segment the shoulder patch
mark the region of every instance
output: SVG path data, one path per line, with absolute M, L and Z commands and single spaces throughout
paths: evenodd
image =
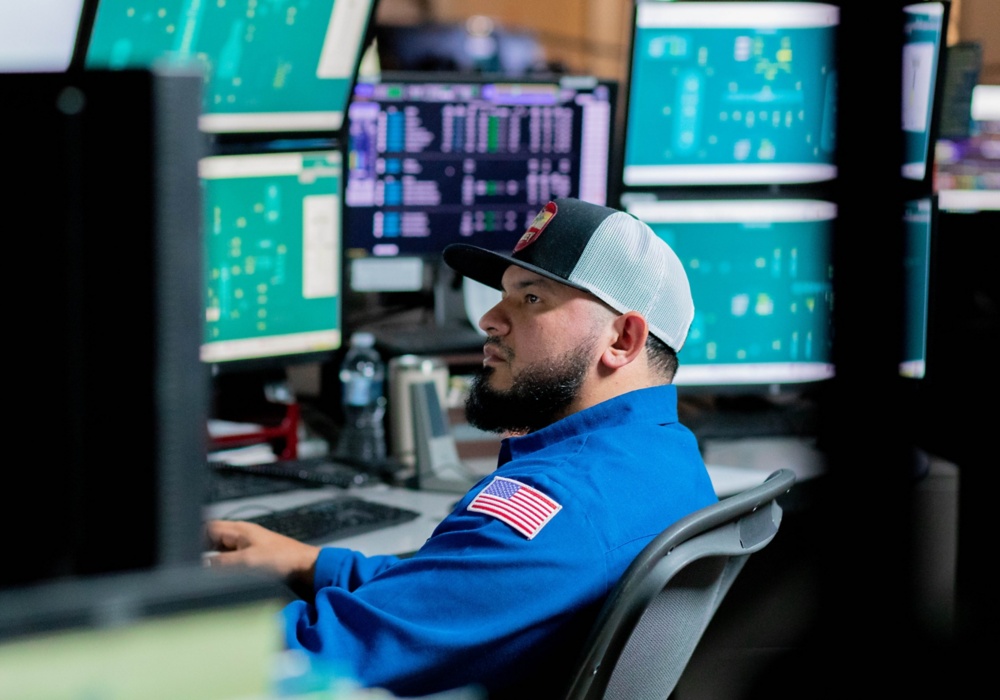
M 483 513 L 501 520 L 522 534 L 530 540 L 561 510 L 562 506 L 538 490 L 518 481 L 502 477 L 495 477 L 489 485 L 479 492 L 468 506 L 467 510 Z

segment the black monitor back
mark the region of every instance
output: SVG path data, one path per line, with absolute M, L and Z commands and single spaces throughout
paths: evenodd
M 201 77 L 140 71 L 103 72 L 0 74 L 5 107 L 0 119 L 6 143 L 6 224 L 9 258 L 5 305 L 8 310 L 8 386 L 13 446 L 5 472 L 4 531 L 12 534 L 13 553 L 0 576 L 0 587 L 52 579 L 190 563 L 200 558 L 207 377 L 198 356 L 201 333 L 201 232 L 197 162 L 205 147 L 197 129 Z

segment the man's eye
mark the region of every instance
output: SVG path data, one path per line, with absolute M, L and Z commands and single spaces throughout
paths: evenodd
M 538 296 L 531 294 L 527 294 L 525 297 L 526 302 L 529 304 L 534 304 L 540 301 Z

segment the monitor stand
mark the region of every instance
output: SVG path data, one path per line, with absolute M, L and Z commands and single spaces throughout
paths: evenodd
M 467 290 L 469 286 L 461 275 L 442 265 L 436 271 L 434 286 L 434 304 L 433 315 L 429 314 L 427 309 L 413 309 L 382 320 L 365 328 L 375 334 L 377 347 L 384 353 L 390 356 L 409 354 L 424 355 L 447 355 L 474 352 L 481 352 L 485 337 L 473 323 L 478 323 L 479 314 L 467 305 Z M 476 316 L 475 320 L 469 319 L 472 314 Z
M 246 426 L 246 429 L 228 431 L 223 434 L 212 435 L 210 429 L 210 450 L 215 451 L 262 444 L 268 444 L 279 459 L 294 459 L 298 457 L 298 434 L 301 410 L 288 381 L 286 369 L 272 369 L 220 375 L 214 378 L 211 418 Z

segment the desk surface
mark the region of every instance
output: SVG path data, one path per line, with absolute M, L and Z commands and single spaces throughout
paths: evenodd
M 823 471 L 812 448 L 798 440 L 762 439 L 731 441 L 705 446 L 709 473 L 718 496 L 725 497 L 760 483 L 777 468 L 791 468 L 801 481 L 819 475 Z M 351 488 L 347 492 L 375 501 L 419 511 L 421 516 L 409 522 L 364 534 L 332 541 L 326 544 L 354 549 L 368 555 L 409 553 L 419 548 L 460 498 L 460 494 L 413 490 L 379 484 L 371 486 Z M 276 509 L 289 508 L 346 491 L 331 487 L 318 489 L 307 489 L 247 498 L 212 504 L 205 508 L 205 518 L 247 517 Z M 474 464 L 479 473 L 486 467 L 485 462 Z

